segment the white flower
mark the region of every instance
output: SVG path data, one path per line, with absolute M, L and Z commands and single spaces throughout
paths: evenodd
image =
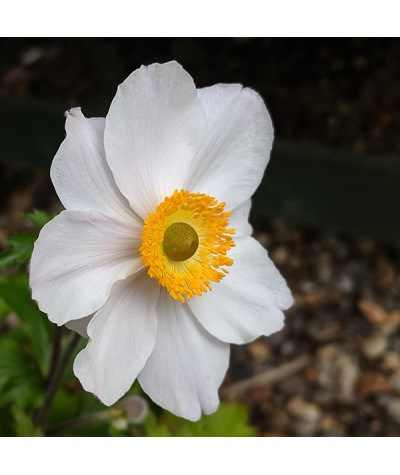
M 162 65 L 156 64 L 136 70 L 120 85 L 106 118 L 85 118 L 79 108 L 70 109 L 66 119 L 66 137 L 52 162 L 51 177 L 59 197 L 66 209 L 43 228 L 35 245 L 30 268 L 30 284 L 33 297 L 52 322 L 69 327 L 90 338 L 87 347 L 77 355 L 73 370 L 86 390 L 92 392 L 106 405 L 111 405 L 129 390 L 136 377 L 145 392 L 159 405 L 180 416 L 192 420 L 215 411 L 219 404 L 218 391 L 227 370 L 230 343 L 242 344 L 280 330 L 284 319 L 282 311 L 292 305 L 292 297 L 283 279 L 260 244 L 253 239 L 248 221 L 250 198 L 259 184 L 268 161 L 273 139 L 273 128 L 265 105 L 257 93 L 238 84 L 220 84 L 197 90 L 190 76 L 175 61 Z

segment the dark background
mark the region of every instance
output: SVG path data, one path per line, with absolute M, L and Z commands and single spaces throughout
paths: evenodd
M 278 137 L 332 145 L 348 151 L 397 157 L 400 147 L 397 115 L 400 104 L 399 74 L 400 41 L 385 39 L 254 39 L 250 38 L 214 39 L 167 38 L 163 39 L 38 39 L 2 39 L 0 45 L 1 94 L 34 97 L 66 108 L 79 105 L 89 112 L 105 113 L 119 83 L 140 65 L 176 59 L 190 72 L 199 88 L 218 82 L 239 82 L 260 92 L 266 100 L 275 124 Z
M 400 41 L 388 39 L 258 39 L 249 38 L 203 39 L 179 38 L 135 39 L 55 38 L 0 39 L 0 244 L 9 234 L 27 227 L 21 213 L 36 207 L 56 213 L 61 208 L 48 177 L 50 163 L 64 135 L 63 112 L 71 106 L 81 106 L 86 116 L 105 115 L 119 83 L 140 65 L 176 59 L 192 75 L 198 87 L 224 82 L 239 82 L 258 91 L 264 98 L 272 116 L 277 138 L 265 178 L 254 199 L 252 218 L 256 237 L 265 245 L 294 292 L 297 304 L 288 312 L 286 329 L 269 338 L 262 338 L 249 345 L 233 348 L 231 368 L 221 393 L 224 399 L 240 399 L 248 404 L 252 423 L 265 435 L 326 435 L 391 436 L 400 434 L 400 294 L 400 230 L 398 188 L 400 177 L 400 136 L 399 132 L 400 88 Z M 250 378 L 260 374 L 266 376 L 263 383 Z M 247 383 L 239 390 L 232 384 L 243 380 Z

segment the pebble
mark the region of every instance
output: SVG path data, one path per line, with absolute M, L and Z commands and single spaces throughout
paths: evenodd
M 383 363 L 382 365 L 384 369 L 393 370 L 395 370 L 400 369 L 400 354 L 396 351 L 388 351 L 385 355 L 383 359 Z
M 390 287 L 395 285 L 396 281 L 396 274 L 394 266 L 386 260 L 382 259 L 378 261 L 377 268 L 377 279 L 380 284 L 384 287 Z
M 387 348 L 387 339 L 383 335 L 377 334 L 369 337 L 364 340 L 362 344 L 361 350 L 365 357 L 372 360 L 382 357 L 385 352 Z
M 317 405 L 306 401 L 303 398 L 296 396 L 290 400 L 287 407 L 289 414 L 294 418 L 292 426 L 296 435 L 306 437 L 315 435 L 321 416 L 321 410 Z
M 339 290 L 345 293 L 351 293 L 354 291 L 355 287 L 355 282 L 353 278 L 347 275 L 342 275 L 338 280 L 336 285 Z
M 325 252 L 326 253 L 321 253 L 319 257 L 316 261 L 315 269 L 314 270 L 319 281 L 324 284 L 330 284 L 333 274 L 333 268 L 329 254 Z
M 253 234 L 253 237 L 263 246 L 268 249 L 270 247 L 271 243 L 271 235 L 265 232 L 256 232 L 256 230 Z
M 388 403 L 387 410 L 388 414 L 395 422 L 400 424 L 400 398 L 394 398 Z
M 381 329 L 381 331 L 388 335 L 393 334 L 397 329 L 400 323 L 400 311 L 396 310 L 386 311 L 383 307 L 368 299 L 361 299 L 358 303 L 359 310 L 368 321 L 375 327 Z
M 25 51 L 21 57 L 21 64 L 24 66 L 30 66 L 32 65 L 41 59 L 45 55 L 45 51 L 41 48 L 35 47 L 33 47 Z
M 277 246 L 271 253 L 271 258 L 275 264 L 279 266 L 283 265 L 287 262 L 289 255 L 289 253 L 287 247 L 281 246 Z
M 376 371 L 366 371 L 362 374 L 359 386 L 359 394 L 363 397 L 378 393 L 383 392 L 390 390 L 391 386 L 389 379 L 385 375 L 380 372 Z
M 340 346 L 332 344 L 324 347 L 317 352 L 317 360 L 318 382 L 328 393 L 329 399 L 336 400 L 343 402 L 352 402 L 355 396 L 356 388 L 359 378 L 359 369 L 357 360 L 346 350 Z
M 269 345 L 265 338 L 260 338 L 256 340 L 249 344 L 249 351 L 253 360 L 257 362 L 263 362 L 269 358 L 271 354 L 271 350 Z
M 393 390 L 400 394 L 400 370 L 397 370 L 390 378 L 390 384 Z
M 330 437 L 345 436 L 344 431 L 343 424 L 336 418 L 331 415 L 324 415 L 320 420 L 318 428 L 321 433 L 321 435 Z

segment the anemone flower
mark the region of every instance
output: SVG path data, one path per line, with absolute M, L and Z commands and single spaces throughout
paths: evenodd
M 255 91 L 237 84 L 223 84 L 197 89 L 190 75 L 176 62 L 140 67 L 119 86 L 106 118 L 85 118 L 79 107 L 66 112 L 66 137 L 55 156 L 51 169 L 51 177 L 59 198 L 66 209 L 44 227 L 35 244 L 30 267 L 30 284 L 33 297 L 52 322 L 72 329 L 88 338 L 88 344 L 75 358 L 74 371 L 85 390 L 92 392 L 106 405 L 111 405 L 127 392 L 136 378 L 145 392 L 159 405 L 179 416 L 192 420 L 215 411 L 219 403 L 218 392 L 229 363 L 230 343 L 243 344 L 281 329 L 284 321 L 283 311 L 292 304 L 292 296 L 284 280 L 269 258 L 266 250 L 252 237 L 248 219 L 252 195 L 261 181 L 272 147 L 273 127 L 263 100 Z

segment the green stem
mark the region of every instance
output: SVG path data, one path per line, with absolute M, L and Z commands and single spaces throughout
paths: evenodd
M 37 414 L 34 421 L 37 426 L 43 427 L 43 424 L 51 405 L 59 385 L 61 381 L 66 368 L 67 368 L 70 358 L 81 338 L 79 334 L 74 334 L 67 347 L 58 365 L 56 365 L 50 380 L 49 381 L 47 388 L 46 396 L 43 405 Z
M 63 431 L 77 428 L 97 422 L 103 421 L 107 421 L 111 419 L 115 416 L 112 411 L 108 410 L 100 411 L 78 417 L 61 423 L 55 426 L 48 429 L 46 435 L 53 436 L 58 434 Z
M 49 385 L 58 364 L 60 355 L 61 346 L 61 342 L 64 331 L 64 326 L 59 326 L 61 327 L 56 326 L 54 331 L 53 338 L 51 358 L 49 370 L 48 374 L 45 381 L 45 388 L 47 389 Z

